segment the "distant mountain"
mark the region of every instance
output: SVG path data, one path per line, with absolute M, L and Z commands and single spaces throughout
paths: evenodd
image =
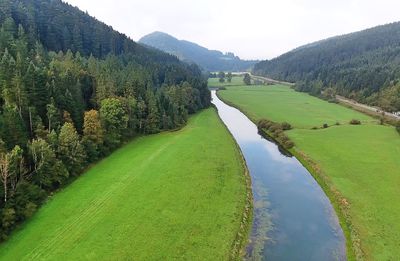
M 254 66 L 253 73 L 258 75 L 270 77 L 279 80 L 297 82 L 297 90 L 305 91 L 318 96 L 327 88 L 339 94 L 367 103 L 380 106 L 391 111 L 400 111 L 400 23 L 396 22 L 345 35 L 334 37 L 299 47 L 272 60 L 260 62 Z
M 207 71 L 245 71 L 250 69 L 257 61 L 249 61 L 243 60 L 231 53 L 222 54 L 222 52 L 214 50 L 210 50 L 195 43 L 183 40 L 179 40 L 168 34 L 161 32 L 155 32 L 140 38 L 139 43 L 156 48 L 174 55 L 183 61 L 197 64 Z

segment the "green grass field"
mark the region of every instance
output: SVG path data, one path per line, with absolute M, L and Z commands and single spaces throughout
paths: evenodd
M 303 93 L 298 93 L 285 86 L 272 86 L 230 87 L 225 90 L 219 91 L 219 96 L 239 107 L 254 120 L 265 118 L 279 122 L 286 121 L 294 125 L 294 129 L 288 132 L 289 137 L 296 143 L 294 151 L 304 154 L 317 164 L 320 173 L 324 176 L 323 180 L 328 182 L 328 189 L 338 192 L 350 204 L 346 212 L 361 242 L 361 249 L 366 260 L 397 260 L 400 255 L 400 197 L 400 137 L 393 127 L 379 125 L 374 119 L 338 105 L 329 103 Z M 344 123 L 338 126 L 332 126 L 326 129 L 310 130 L 311 126 L 320 126 L 324 123 L 332 124 L 337 121 Z M 348 121 L 353 118 L 360 119 L 364 123 L 359 126 L 349 125 Z
M 363 114 L 344 107 L 333 104 L 311 96 L 305 93 L 294 92 L 290 87 L 283 85 L 271 85 L 269 86 L 237 86 L 229 87 L 227 91 L 223 91 L 219 92 L 221 97 L 239 106 L 250 118 L 255 119 L 266 118 L 278 122 L 287 121 L 297 128 L 304 128 L 321 127 L 325 122 L 329 125 L 333 125 L 337 122 L 342 123 L 347 123 L 353 118 L 358 119 L 364 122 L 374 122 L 375 120 Z
M 222 83 L 219 82 L 219 78 L 210 78 L 208 83 L 209 87 L 213 87 L 230 86 L 243 85 L 243 77 L 239 76 L 233 76 L 232 79 L 230 83 L 226 82 Z
M 225 260 L 229 258 L 232 244 L 240 225 L 240 218 L 243 212 L 246 191 L 244 171 L 240 155 L 233 139 L 220 121 L 214 109 L 208 109 L 192 117 L 186 127 L 179 131 L 138 138 L 117 151 L 93 167 L 70 185 L 54 196 L 39 210 L 37 214 L 0 247 L 0 260 L 170 260 L 174 259 L 197 260 Z
M 353 223 L 357 229 L 362 246 L 368 260 L 396 260 L 400 255 L 400 225 L 398 221 L 400 216 L 400 201 L 394 199 L 399 199 L 400 187 L 400 135 L 391 127 L 376 125 L 367 125 L 355 126 L 347 125 L 315 131 L 296 129 L 289 132 L 289 136 L 293 139 L 299 149 L 303 151 L 317 163 L 328 176 L 331 182 L 350 203 L 349 212 Z

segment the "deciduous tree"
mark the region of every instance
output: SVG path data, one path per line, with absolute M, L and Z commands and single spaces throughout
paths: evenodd
M 100 113 L 100 117 L 103 123 L 105 130 L 106 135 L 105 136 L 105 140 L 107 144 L 110 148 L 114 148 L 116 146 L 121 142 L 123 134 L 127 127 L 128 117 L 126 111 L 124 110 L 124 106 L 121 100 L 116 98 L 107 98 L 109 99 L 104 99 L 101 103 Z
M 91 110 L 86 112 L 85 113 L 84 117 L 83 138 L 83 143 L 85 146 L 88 156 L 91 161 L 96 160 L 99 154 L 102 145 L 104 140 L 104 133 L 99 114 L 97 110 Z
M 249 74 L 247 72 L 244 76 L 243 80 L 246 85 L 251 85 L 251 78 Z
M 83 145 L 82 145 L 78 134 L 73 124 L 66 122 L 61 128 L 58 141 L 58 152 L 61 159 L 65 165 L 68 170 L 70 174 L 75 175 L 79 174 L 82 169 L 83 169 L 86 155 Z

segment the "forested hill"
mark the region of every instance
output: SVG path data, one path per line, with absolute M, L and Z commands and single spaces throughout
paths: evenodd
M 210 72 L 221 71 L 245 71 L 250 69 L 257 61 L 249 61 L 243 60 L 231 53 L 223 54 L 222 52 L 214 50 L 210 50 L 195 43 L 184 40 L 179 40 L 172 36 L 162 32 L 155 32 L 140 38 L 139 43 L 156 48 L 174 55 L 184 61 L 191 63 L 195 63 L 202 67 L 205 70 Z
M 16 225 L 31 216 L 49 193 L 69 182 L 70 178 L 79 175 L 86 166 L 108 154 L 126 140 L 136 135 L 177 128 L 185 124 L 189 115 L 211 104 L 206 80 L 202 78 L 200 69 L 195 65 L 187 65 L 175 57 L 157 50 L 144 47 L 76 8 L 57 0 L 0 0 L 0 213 L 0 240 L 6 238 Z
M 341 36 L 335 37 L 303 46 L 269 61 L 260 62 L 254 66 L 254 73 L 285 81 L 297 82 L 296 88 L 301 91 L 309 92 L 315 95 L 320 95 L 323 90 L 329 89 L 329 93 L 337 93 L 369 104 L 378 105 L 389 111 L 400 111 L 400 23 L 397 22 Z

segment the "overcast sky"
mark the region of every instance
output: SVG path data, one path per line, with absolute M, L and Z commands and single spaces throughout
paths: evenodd
M 225 52 L 230 51 L 244 59 L 270 59 L 301 45 L 322 39 L 400 20 L 400 0 L 253 0 L 238 1 L 232 0 L 89 0 L 63 0 L 87 12 L 119 31 L 126 34 L 136 41 L 146 34 L 156 31 L 166 32 L 178 38 L 195 42 L 205 47 Z

